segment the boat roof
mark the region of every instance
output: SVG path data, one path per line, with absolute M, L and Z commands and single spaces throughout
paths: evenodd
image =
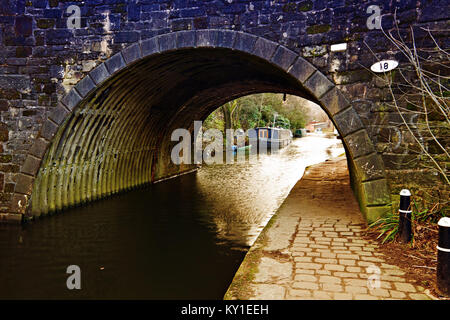
M 263 129 L 278 130 L 289 130 L 284 128 L 270 127 L 257 127 L 254 129 Z

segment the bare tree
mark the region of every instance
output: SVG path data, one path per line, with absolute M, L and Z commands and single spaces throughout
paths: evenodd
M 379 79 L 385 82 L 392 97 L 391 107 L 397 111 L 404 125 L 422 153 L 431 161 L 432 168 L 436 169 L 443 178 L 447 185 L 450 185 L 448 170 L 443 163 L 448 162 L 450 158 L 449 153 L 449 146 L 445 144 L 443 137 L 438 136 L 439 129 L 431 123 L 430 116 L 436 118 L 450 128 L 449 90 L 448 86 L 450 70 L 450 57 L 449 50 L 441 47 L 433 34 L 433 30 L 425 28 L 420 28 L 431 40 L 433 45 L 426 48 L 418 48 L 413 27 L 409 28 L 409 41 L 404 40 L 405 36 L 405 30 L 400 31 L 398 26 L 391 32 L 383 32 L 393 45 L 406 59 L 407 63 L 396 70 L 395 78 L 390 72 L 382 75 L 375 74 Z M 406 120 L 405 115 L 413 113 L 418 115 L 416 119 L 420 120 L 421 125 Z M 428 145 L 431 140 L 440 154 L 438 159 L 436 151 L 430 153 Z M 423 135 L 430 139 L 423 139 Z

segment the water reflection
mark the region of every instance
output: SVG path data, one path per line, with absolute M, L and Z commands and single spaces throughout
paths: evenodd
M 232 242 L 238 247 L 246 247 L 251 246 L 270 218 L 281 204 L 297 181 L 301 178 L 307 166 L 324 161 L 343 153 L 344 149 L 340 140 L 315 137 L 308 137 L 294 140 L 292 144 L 275 154 L 260 155 L 257 160 L 252 163 L 244 163 L 224 164 L 203 166 L 197 174 L 197 187 L 209 210 L 203 219 L 214 222 L 218 239 Z

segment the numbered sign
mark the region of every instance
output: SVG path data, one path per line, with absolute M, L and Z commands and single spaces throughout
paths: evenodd
M 398 66 L 398 62 L 394 60 L 384 60 L 377 62 L 371 66 L 371 69 L 372 71 L 377 73 L 386 72 L 390 71 L 394 69 Z

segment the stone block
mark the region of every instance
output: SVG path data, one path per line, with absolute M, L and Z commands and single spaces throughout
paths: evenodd
M 68 109 L 73 110 L 73 109 L 82 99 L 82 98 L 75 89 L 71 89 L 67 95 L 63 97 L 63 98 L 61 101 Z
M 195 47 L 196 39 L 196 33 L 193 31 L 182 31 L 177 33 L 177 41 L 176 39 L 177 44 L 177 48 L 193 48 Z
M 267 40 L 262 38 L 258 38 L 256 42 L 253 50 L 253 54 L 262 58 L 266 60 L 270 60 L 278 46 L 278 44 L 272 41 Z
M 47 120 L 43 125 L 40 132 L 40 136 L 50 141 L 51 140 L 58 129 L 58 127 L 56 124 L 49 120 Z
M 388 186 L 386 179 L 378 179 L 380 180 L 367 181 L 362 183 L 362 197 L 363 197 L 362 201 L 365 206 L 376 206 L 385 205 L 390 202 L 390 194 Z
M 326 93 L 334 87 L 334 84 L 324 75 L 318 71 L 316 71 L 312 76 L 308 78 L 304 84 L 313 94 L 315 97 L 319 99 Z
M 29 175 L 36 176 L 37 173 L 40 167 L 41 159 L 35 157 L 30 155 L 28 155 L 21 169 L 21 172 Z
M 385 177 L 385 173 L 383 161 L 379 155 L 374 153 L 364 156 L 360 157 L 354 160 L 356 172 L 360 181 L 364 181 L 373 180 Z
M 314 66 L 304 59 L 300 57 L 299 56 L 288 72 L 302 83 L 303 83 L 317 70 Z
M 90 76 L 88 75 L 87 74 L 84 78 L 79 81 L 75 87 L 75 88 L 80 95 L 80 96 L 84 98 L 85 97 L 94 89 L 96 88 L 96 86 L 94 82 Z
M 73 39 L 73 35 L 71 31 L 67 30 L 59 29 L 50 29 L 46 31 L 46 44 L 49 45 L 63 45 L 70 44 L 71 40 Z
M 89 73 L 90 76 L 97 85 L 98 85 L 107 79 L 110 75 L 104 63 L 101 64 Z
M 40 139 L 36 139 L 30 150 L 30 154 L 42 159 L 46 151 L 49 144 L 49 142 L 48 142 L 42 138 L 38 138 Z
M 200 30 L 196 32 L 196 46 L 199 47 L 215 47 L 217 42 L 217 38 L 218 34 L 217 31 L 201 30 Z
M 158 37 L 154 37 L 141 42 L 141 46 L 142 54 L 143 57 L 154 54 L 159 52 L 159 48 Z
M 159 50 L 162 52 L 176 49 L 177 46 L 176 41 L 176 33 L 167 33 L 169 34 L 165 34 L 158 37 L 159 46 Z
M 364 127 L 361 121 L 359 116 L 354 109 L 350 107 L 339 113 L 334 115 L 333 119 L 341 135 L 345 137 L 349 134 L 361 129 Z
M 125 67 L 126 65 L 121 53 L 120 52 L 109 58 L 105 63 L 106 67 L 111 75 L 119 71 Z
M 15 192 L 18 193 L 22 194 L 31 195 L 34 181 L 34 178 L 28 175 L 26 175 L 21 173 L 17 175 L 17 184 L 16 182 Z
M 33 18 L 28 16 L 17 16 L 15 22 L 15 30 L 16 34 L 22 36 L 27 37 L 31 35 L 32 33 Z
M 0 75 L 0 88 L 5 89 L 13 89 L 21 91 L 30 88 L 30 80 L 29 76 L 19 75 Z
M 256 42 L 257 38 L 256 36 L 240 32 L 237 32 L 235 42 L 233 47 L 237 50 L 246 52 L 251 53 L 252 53 L 254 46 Z
M 235 40 L 236 35 L 235 37 L 236 32 L 226 31 L 218 31 L 217 36 L 217 45 L 218 47 L 229 48 L 233 48 Z
M 284 47 L 279 46 L 281 47 L 278 47 L 271 61 L 275 64 L 277 65 L 284 70 L 287 70 L 292 64 L 297 56 L 298 55 L 294 52 Z
M 327 92 L 320 100 L 322 103 L 324 107 L 328 112 L 329 114 L 333 115 L 346 108 L 350 105 L 350 103 L 345 97 L 341 91 L 335 87 L 334 88 Z
M 375 151 L 372 142 L 368 136 L 366 130 L 361 130 L 344 137 L 344 141 L 353 159 L 371 153 Z
M 137 60 L 141 58 L 142 54 L 141 53 L 141 49 L 139 43 L 132 44 L 134 45 L 129 46 L 123 50 L 122 49 L 122 54 L 125 61 L 127 65 L 128 65 Z
M 114 43 L 133 43 L 138 41 L 139 39 L 139 34 L 138 32 L 128 31 L 125 31 L 121 32 L 116 32 L 114 35 Z
M 58 104 L 49 115 L 49 119 L 50 119 L 59 125 L 64 121 L 69 113 L 69 111 L 60 103 L 58 103 Z

